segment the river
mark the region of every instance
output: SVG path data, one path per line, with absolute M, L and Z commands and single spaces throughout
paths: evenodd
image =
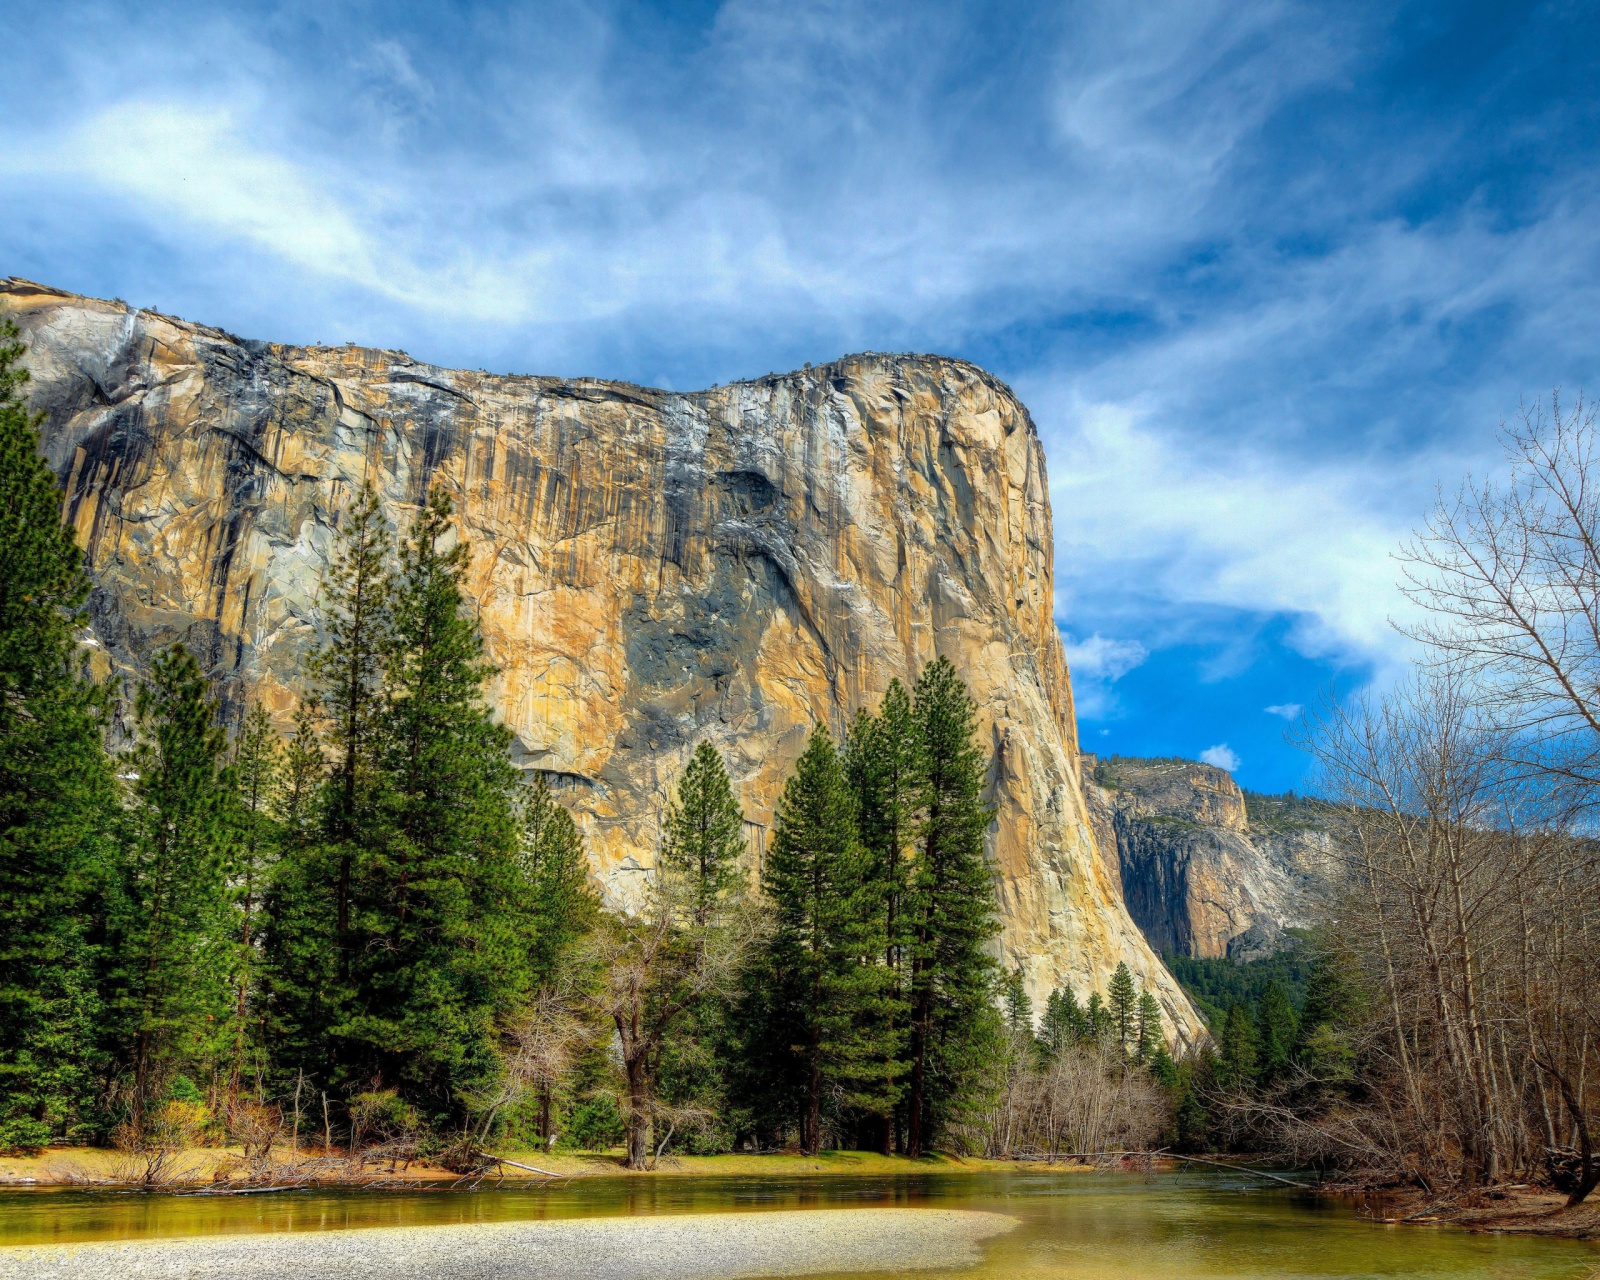
M 984 1244 L 981 1261 L 959 1273 L 984 1280 L 1177 1280 L 1190 1277 L 1476 1277 L 1577 1280 L 1600 1271 L 1600 1248 L 1588 1243 L 1517 1236 L 1476 1235 L 1448 1228 L 1383 1226 L 1364 1219 L 1350 1206 L 1227 1174 L 1054 1174 L 1021 1171 L 967 1175 L 761 1179 L 684 1177 L 591 1178 L 529 1190 L 301 1191 L 260 1196 L 172 1196 L 43 1189 L 0 1193 L 0 1244 L 59 1244 L 79 1241 L 574 1218 L 865 1206 L 959 1208 L 1001 1213 L 1019 1221 L 1019 1227 Z

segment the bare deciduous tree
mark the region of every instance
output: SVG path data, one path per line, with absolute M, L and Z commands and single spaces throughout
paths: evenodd
M 762 916 L 757 904 L 742 896 L 702 917 L 699 902 L 686 878 L 661 869 L 644 910 L 636 915 L 609 918 L 595 933 L 587 946 L 600 975 L 595 1010 L 613 1026 L 626 1088 L 617 1102 L 627 1127 L 627 1163 L 630 1168 L 648 1168 L 672 1134 L 708 1120 L 695 1108 L 672 1107 L 659 1096 L 657 1083 L 663 1048 L 672 1029 L 697 1002 L 718 995 L 732 995 L 738 974 L 761 934 Z M 653 1144 L 651 1135 L 666 1134 Z
M 1311 733 L 1325 795 L 1337 802 L 1350 874 L 1331 926 L 1377 997 L 1352 1047 L 1364 1064 L 1363 1091 L 1341 1095 L 1311 1116 L 1284 1101 L 1312 1081 L 1301 1080 L 1256 1103 L 1281 1144 L 1301 1155 L 1319 1155 L 1379 1176 L 1464 1188 L 1555 1173 L 1569 1137 L 1576 1148 L 1575 1202 L 1588 1194 L 1595 1182 L 1585 1098 L 1592 1073 L 1592 951 L 1582 944 L 1592 926 L 1593 853 L 1570 833 L 1567 808 L 1518 748 L 1518 736 L 1482 707 L 1475 670 L 1439 663 L 1380 701 L 1364 696 L 1324 711 Z
M 1596 458 L 1597 410 L 1581 401 L 1566 411 L 1555 393 L 1548 404 L 1524 408 L 1516 423 L 1502 428 L 1501 439 L 1511 471 L 1505 484 L 1468 480 L 1452 498 L 1439 497 L 1423 531 L 1401 550 L 1406 596 L 1424 611 L 1425 619 L 1404 629 L 1458 676 L 1469 679 L 1482 706 L 1516 735 L 1507 742 L 1521 763 L 1590 786 L 1600 780 L 1600 459 Z

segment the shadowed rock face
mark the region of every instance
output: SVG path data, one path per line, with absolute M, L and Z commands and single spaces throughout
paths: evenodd
M 1096 767 L 1092 757 L 1083 757 L 1090 775 L 1084 788 L 1099 847 L 1117 863 L 1114 870 L 1127 908 L 1155 951 L 1196 957 L 1247 960 L 1270 954 L 1284 946 L 1284 929 L 1311 925 L 1335 874 L 1332 839 L 1314 804 L 1291 797 L 1246 796 L 1225 770 L 1188 760 L 1116 758 Z
M 804 371 L 682 396 L 618 383 L 446 371 L 392 352 L 247 343 L 215 330 L 14 280 L 0 284 L 0 305 L 23 326 L 47 455 L 67 489 L 65 512 L 89 552 L 94 636 L 113 666 L 135 673 L 153 651 L 181 639 L 206 663 L 233 712 L 258 699 L 286 726 L 318 631 L 320 575 L 352 495 L 370 478 L 396 528 L 406 527 L 429 485 L 447 485 L 472 548 L 470 587 L 498 676 L 490 692 L 524 766 L 549 773 L 582 821 L 598 881 L 614 907 L 639 901 L 668 790 L 698 740 L 709 739 L 724 753 L 746 809 L 752 861 L 760 862 L 782 780 L 818 720 L 841 735 L 853 713 L 942 654 L 969 680 L 993 754 L 991 847 L 1002 902 L 1004 963 L 1022 967 L 1036 1001 L 1063 978 L 1085 992 L 1123 959 L 1155 990 L 1185 1037 L 1197 1027 L 1192 1011 L 1132 923 L 1097 853 L 1080 785 L 1071 689 L 1052 612 L 1052 537 L 1043 452 L 1027 412 L 1001 383 L 968 363 L 934 357 L 863 355 Z

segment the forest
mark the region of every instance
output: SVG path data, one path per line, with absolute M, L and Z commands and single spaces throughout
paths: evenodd
M 701 741 L 672 789 L 647 901 L 632 915 L 601 910 L 577 825 L 541 774 L 521 774 L 483 696 L 492 671 L 461 587 L 469 556 L 444 493 L 432 491 L 406 530 L 389 528 L 370 489 L 343 511 L 320 602 L 323 626 L 286 740 L 260 705 L 227 724 L 199 662 L 180 643 L 154 655 L 137 685 L 90 679 L 83 644 L 88 580 L 23 398 L 22 349 L 12 329 L 0 347 L 0 1074 L 0 1149 L 86 1142 L 141 1152 L 286 1134 L 292 1146 L 367 1147 L 468 1164 L 492 1144 L 622 1148 L 634 1168 L 677 1153 L 847 1146 L 918 1156 L 937 1148 L 982 1149 L 1006 1090 L 1017 1033 L 1033 1025 L 1017 982 L 991 959 L 996 919 L 975 708 L 957 670 L 940 659 L 853 721 L 840 742 L 818 725 L 785 785 L 766 857 L 752 876 L 739 801 L 718 751 Z M 1045 1037 L 1117 1047 L 1124 1065 L 1167 1061 L 1158 1011 L 1121 970 L 1109 1006 L 1050 1003 Z
M 1443 498 L 1403 557 L 1416 664 L 1386 691 L 1326 699 L 1298 731 L 1314 767 L 1314 799 L 1250 799 L 1269 820 L 1325 826 L 1341 870 L 1329 911 L 1288 953 L 1246 966 L 1168 957 L 1212 1032 L 1175 1056 L 1156 1001 L 1122 965 L 1101 991 L 1054 990 L 1040 1010 L 995 959 L 996 906 L 976 709 L 959 672 L 940 658 L 834 735 L 818 724 L 787 778 L 764 857 L 752 859 L 737 791 L 715 746 L 699 741 L 664 803 L 648 894 L 632 914 L 601 909 L 578 825 L 543 775 L 518 769 L 483 692 L 494 672 L 462 590 L 469 550 L 439 489 L 397 530 L 365 489 L 342 512 L 319 603 L 322 624 L 286 736 L 260 705 L 227 719 L 200 663 L 179 644 L 152 655 L 142 680 L 91 677 L 85 567 L 25 402 L 21 344 L 11 327 L 0 336 L 0 1150 L 92 1143 L 140 1153 L 219 1143 L 389 1152 L 469 1168 L 490 1148 L 617 1150 L 636 1169 L 672 1154 L 849 1148 L 918 1157 L 937 1151 L 1044 1160 L 1157 1150 L 1267 1156 L 1353 1187 L 1406 1185 L 1441 1199 L 1499 1185 L 1555 1185 L 1578 1204 L 1600 1183 L 1594 1135 L 1597 1003 L 1595 785 L 1600 779 L 1600 496 L 1594 411 L 1534 408 L 1504 434 L 1511 479 Z

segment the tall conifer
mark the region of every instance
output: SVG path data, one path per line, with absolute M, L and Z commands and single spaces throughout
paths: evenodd
M 1137 1024 L 1136 1059 L 1142 1063 L 1153 1062 L 1160 1051 L 1165 1049 L 1165 1040 L 1162 1030 L 1162 1012 L 1155 997 L 1148 989 L 1140 993 L 1137 1010 Z
M 1124 1054 L 1131 1052 L 1135 1045 L 1137 1028 L 1138 990 L 1130 970 L 1125 961 L 1120 961 L 1110 980 L 1108 1005 L 1117 1044 Z
M 890 1154 L 896 1142 L 894 1117 L 905 1088 L 905 1055 L 909 1018 L 909 966 L 906 959 L 914 922 L 907 908 L 914 862 L 914 844 L 925 791 L 920 734 L 910 698 L 899 679 L 890 682 L 876 715 L 860 712 L 851 727 L 844 751 L 845 768 L 855 797 L 860 841 L 867 858 L 868 895 L 863 904 L 881 921 L 885 970 L 875 1039 L 882 1080 L 879 1143 L 884 1154 Z
M 257 703 L 247 714 L 234 744 L 232 769 L 236 800 L 236 831 L 227 879 L 234 905 L 237 948 L 233 981 L 235 998 L 231 1078 L 236 1088 L 244 1070 L 249 1025 L 253 1018 L 260 966 L 260 922 L 265 882 L 277 852 L 279 834 L 274 812 L 283 744 L 264 708 Z
M 142 1128 L 145 1109 L 172 1070 L 201 1065 L 219 1048 L 211 1039 L 228 1017 L 234 939 L 227 910 L 226 877 L 231 832 L 229 818 L 230 782 L 224 766 L 225 734 L 217 722 L 217 703 L 207 695 L 206 681 L 194 658 L 180 644 L 156 656 L 135 701 L 139 741 L 131 757 L 133 802 L 121 904 L 114 923 L 119 957 L 116 999 L 121 1045 L 132 1080 L 132 1125 Z
M 80 673 L 75 641 L 89 587 L 72 530 L 62 525 L 62 492 L 39 452 L 38 416 L 29 413 L 21 392 L 28 375 L 20 365 L 23 348 L 9 319 L 0 324 L 0 1149 L 39 1145 L 66 1132 L 81 1133 L 93 1105 L 99 1003 L 88 921 L 108 855 L 114 788 L 101 740 L 102 704 L 97 691 Z
M 730 779 L 720 754 L 708 740 L 700 742 L 680 778 L 675 799 L 670 802 L 663 826 L 662 864 L 686 876 L 692 887 L 691 911 L 695 927 L 704 927 L 721 905 L 741 891 L 746 881 L 738 861 L 745 849 L 742 812 L 733 794 Z
M 802 1151 L 812 1155 L 820 1148 L 823 1096 L 835 1096 L 847 1107 L 872 1101 L 881 1082 L 873 1061 L 870 1026 L 880 1012 L 877 1004 L 888 971 L 878 963 L 884 937 L 870 897 L 866 859 L 858 843 L 852 791 L 832 739 L 825 727 L 817 726 L 786 785 L 776 817 L 772 845 L 763 868 L 763 888 L 775 912 L 775 925 L 769 953 L 773 984 L 779 993 L 774 1031 L 796 1060 L 800 1096 L 796 1099 Z
M 907 1106 L 907 1154 L 920 1157 L 972 1090 L 985 1054 L 994 1052 L 1000 1024 L 993 1004 L 995 966 L 984 945 L 997 932 L 993 882 L 985 851 L 985 833 L 994 813 L 982 798 L 986 761 L 976 741 L 976 710 L 968 691 L 948 659 L 940 658 L 923 669 L 914 692 L 914 713 L 921 742 L 924 791 L 915 870 L 906 905 L 912 920 L 911 961 L 911 1068 Z
M 360 858 L 351 893 L 352 969 L 349 1014 L 335 1030 L 354 1077 L 399 1086 L 437 1117 L 455 1113 L 460 1088 L 482 1078 L 493 1066 L 494 1020 L 527 991 L 527 970 L 489 941 L 503 937 L 507 920 L 525 912 L 526 882 L 515 875 L 519 844 L 515 808 L 518 777 L 507 756 L 511 733 L 495 723 L 482 691 L 494 668 L 483 658 L 481 636 L 462 592 L 470 551 L 454 530 L 452 504 L 442 488 L 433 491 L 401 548 L 393 590 L 371 817 L 361 835 Z
M 324 638 L 309 665 L 319 705 L 328 718 L 327 742 L 335 752 L 334 773 L 326 810 L 327 835 L 338 844 L 334 905 L 336 938 L 341 954 L 341 970 L 348 970 L 352 865 L 367 799 L 365 791 L 376 771 L 384 667 L 390 647 L 390 582 L 386 565 L 392 541 L 375 488 L 366 483 L 343 518 L 340 541 L 331 559 L 323 584 Z

